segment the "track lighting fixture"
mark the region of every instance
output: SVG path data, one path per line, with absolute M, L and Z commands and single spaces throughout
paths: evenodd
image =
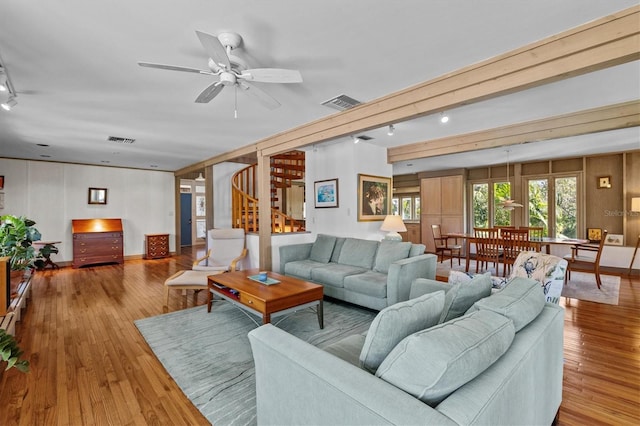
M 443 124 L 447 123 L 449 120 L 449 116 L 444 112 L 443 111 L 440 115 L 440 122 Z
M 390 136 L 393 136 L 394 134 L 395 128 L 393 124 L 391 124 L 388 126 L 388 130 L 387 134 Z
M 354 136 L 352 136 L 353 143 L 356 144 L 360 142 L 360 139 L 358 137 Z
M 0 105 L 1 108 L 7 111 L 10 111 L 17 103 L 13 97 L 10 97 L 7 101 L 1 104 Z
M 202 174 L 201 171 L 198 176 L 198 177 L 195 178 L 195 181 L 205 181 L 205 179 Z

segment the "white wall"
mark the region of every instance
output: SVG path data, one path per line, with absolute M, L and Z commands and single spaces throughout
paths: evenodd
M 144 233 L 170 233 L 170 250 L 175 252 L 175 235 L 174 178 L 173 173 L 165 172 L 36 161 L 18 160 L 0 158 L 0 174 L 5 176 L 4 196 L 5 204 L 0 214 L 23 215 L 35 221 L 44 241 L 63 241 L 57 246 L 61 252 L 51 258 L 56 262 L 71 262 L 73 257 L 71 219 L 102 218 L 122 218 L 124 231 L 124 256 L 144 254 Z M 107 205 L 88 205 L 88 187 L 108 188 Z
M 379 230 L 383 221 L 376 221 L 358 222 L 357 217 L 358 202 L 357 197 L 358 173 L 377 176 L 392 177 L 392 165 L 388 164 L 386 148 L 378 147 L 374 143 L 362 142 L 355 144 L 349 141 L 314 147 L 306 151 L 306 229 L 314 234 L 323 233 L 327 234 L 381 240 L 385 233 Z M 314 181 L 338 178 L 338 208 L 314 208 Z

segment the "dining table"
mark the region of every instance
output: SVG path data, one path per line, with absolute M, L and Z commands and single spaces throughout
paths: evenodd
M 546 254 L 550 254 L 550 249 L 551 245 L 562 245 L 577 246 L 589 244 L 590 240 L 586 239 L 554 237 L 544 237 L 540 238 L 530 238 L 529 241 L 535 247 L 536 251 L 541 251 L 544 246 Z M 458 239 L 462 239 L 466 241 L 465 257 L 466 263 L 465 268 L 465 272 L 469 272 L 470 256 L 470 248 L 472 243 L 475 243 L 475 236 L 472 234 L 451 232 L 442 235 L 456 240 L 456 244 Z

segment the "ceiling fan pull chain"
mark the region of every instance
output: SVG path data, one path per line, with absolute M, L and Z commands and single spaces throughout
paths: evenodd
M 234 88 L 234 118 L 236 119 L 238 118 L 237 109 L 237 85 L 235 85 Z

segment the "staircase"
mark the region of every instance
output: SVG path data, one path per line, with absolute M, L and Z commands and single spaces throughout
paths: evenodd
M 279 193 L 292 186 L 293 181 L 304 179 L 305 165 L 305 153 L 301 151 L 293 151 L 270 157 L 270 174 L 271 233 L 300 232 L 305 230 L 304 223 L 279 210 Z M 257 181 L 257 163 L 238 171 L 232 178 L 232 227 L 237 228 L 244 228 L 245 232 L 259 232 L 259 210 L 257 192 L 258 188 Z

